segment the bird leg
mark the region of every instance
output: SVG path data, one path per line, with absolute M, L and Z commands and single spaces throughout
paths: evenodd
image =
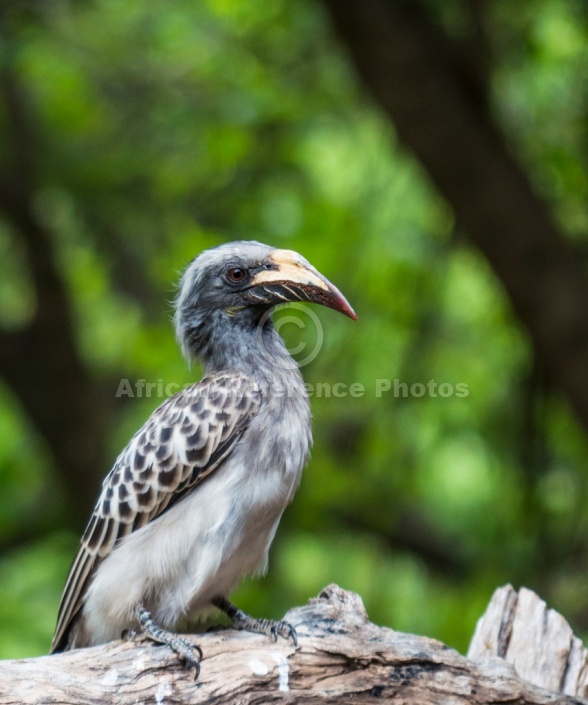
M 196 644 L 194 644 L 172 632 L 166 630 L 157 625 L 148 610 L 141 606 L 137 610 L 136 615 L 142 631 L 136 632 L 131 631 L 127 635 L 131 637 L 144 636 L 155 643 L 167 645 L 177 654 L 187 667 L 193 667 L 195 670 L 195 679 L 198 678 L 200 671 L 200 662 L 203 657 L 201 648 Z
M 265 619 L 257 619 L 250 616 L 240 610 L 227 599 L 221 596 L 218 596 L 212 599 L 212 604 L 226 614 L 231 621 L 233 628 L 240 630 L 249 631 L 262 634 L 273 637 L 276 642 L 279 635 L 286 639 L 291 638 L 295 646 L 297 646 L 297 633 L 293 626 L 284 620 L 277 621 Z

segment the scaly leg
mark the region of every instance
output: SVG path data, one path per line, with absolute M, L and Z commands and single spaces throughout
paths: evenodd
M 279 635 L 286 639 L 291 638 L 295 646 L 297 646 L 297 636 L 295 628 L 287 622 L 282 620 L 277 621 L 264 619 L 256 619 L 248 615 L 240 610 L 227 599 L 221 596 L 217 596 L 212 600 L 212 604 L 223 612 L 230 618 L 233 628 L 267 635 L 273 637 L 276 642 Z
M 126 636 L 134 638 L 143 636 L 156 643 L 169 646 L 187 666 L 195 668 L 195 679 L 198 678 L 200 671 L 200 662 L 203 656 L 201 648 L 196 644 L 192 644 L 187 640 L 172 632 L 166 630 L 157 625 L 148 610 L 141 606 L 137 610 L 136 615 L 142 631 L 137 632 L 133 631 L 127 632 Z

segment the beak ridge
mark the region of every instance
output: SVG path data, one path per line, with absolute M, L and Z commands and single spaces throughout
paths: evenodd
M 300 301 L 320 304 L 342 313 L 353 320 L 357 320 L 357 316 L 345 297 L 338 289 L 297 253 L 289 250 L 276 250 L 269 256 L 275 268 L 260 271 L 251 282 L 251 287 L 257 289 L 261 288 L 278 303 Z

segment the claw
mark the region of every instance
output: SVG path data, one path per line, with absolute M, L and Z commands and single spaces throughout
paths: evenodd
M 283 621 L 279 621 L 275 622 L 270 622 L 269 632 L 276 642 L 277 642 L 279 635 L 286 639 L 290 639 L 291 638 L 295 646 L 297 646 L 297 634 L 295 628 L 287 622 Z
M 147 610 L 141 608 L 138 611 L 137 616 L 142 629 L 137 636 L 144 636 L 155 643 L 167 645 L 175 652 L 186 667 L 193 667 L 195 671 L 194 679 L 196 680 L 200 673 L 200 662 L 203 657 L 203 653 L 199 645 L 193 643 L 173 633 L 163 629 L 156 624 Z M 198 657 L 194 652 L 198 652 Z
M 273 638 L 274 642 L 277 642 L 280 636 L 286 639 L 292 639 L 294 646 L 298 646 L 297 634 L 295 628 L 287 622 L 283 621 L 263 620 L 257 620 L 252 618 L 247 615 L 242 615 L 233 620 L 233 627 L 237 629 L 249 631 L 257 633 L 265 634 Z
M 186 668 L 193 667 L 195 672 L 194 675 L 194 680 L 197 680 L 200 674 L 200 663 L 198 659 L 192 654 L 188 655 L 183 653 L 180 657 Z
M 272 627 L 272 634 L 274 634 L 276 642 L 279 635 L 286 639 L 291 639 L 296 647 L 298 644 L 297 637 L 297 633 L 294 627 L 289 623 L 285 621 L 279 621 L 274 623 Z
M 295 647 L 299 646 L 298 645 L 297 633 L 295 629 L 292 625 L 288 624 L 289 630 L 289 632 L 288 637 L 292 639 L 293 642 Z
M 134 629 L 124 629 L 121 634 L 121 639 L 127 641 L 131 641 L 136 640 L 139 636 L 140 634 L 141 633 Z

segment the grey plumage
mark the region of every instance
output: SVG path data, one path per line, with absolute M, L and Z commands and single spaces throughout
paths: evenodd
M 62 600 L 51 652 L 95 644 L 119 638 L 123 630 L 145 625 L 141 610 L 167 629 L 184 617 L 200 613 L 214 604 L 223 608 L 231 591 L 244 575 L 262 570 L 282 513 L 295 492 L 311 446 L 310 409 L 302 378 L 267 314 L 273 306 L 285 300 L 312 300 L 356 317 L 341 294 L 299 255 L 252 242 L 230 243 L 202 253 L 185 269 L 176 306 L 175 324 L 178 340 L 187 358 L 203 362 L 205 378 L 164 402 L 130 441 L 103 482 L 102 491 L 71 568 Z

